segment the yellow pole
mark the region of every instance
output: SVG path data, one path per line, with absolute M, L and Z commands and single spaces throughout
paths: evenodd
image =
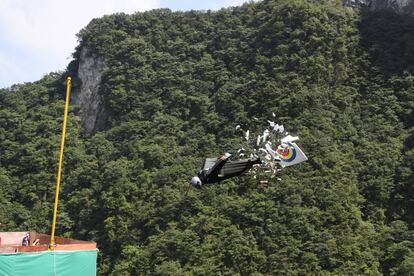
M 50 244 L 50 249 L 54 251 L 55 245 L 55 230 L 57 213 L 58 201 L 59 192 L 60 186 L 61 172 L 63 156 L 65 137 L 66 131 L 67 117 L 69 102 L 71 83 L 71 78 L 69 77 L 68 76 L 67 80 L 66 99 L 64 111 L 64 116 L 61 141 L 60 154 L 58 169 L 55 198 L 54 207 L 54 208 L 51 237 Z

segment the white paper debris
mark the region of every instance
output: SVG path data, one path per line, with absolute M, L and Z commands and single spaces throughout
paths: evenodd
M 245 138 L 247 142 L 249 139 L 249 135 L 250 133 L 248 129 L 245 134 Z
M 280 140 L 282 141 L 280 142 L 284 143 L 293 142 L 299 140 L 299 137 L 298 136 L 294 136 L 288 135 Z
M 255 178 L 257 173 L 261 172 L 266 173 L 271 173 L 271 179 L 280 173 L 284 168 L 307 160 L 306 156 L 294 142 L 300 139 L 299 137 L 290 135 L 286 132 L 284 126 L 275 122 L 272 120 L 266 120 L 263 132 L 252 133 L 249 130 L 245 131 L 238 124 L 235 129 L 242 132 L 245 140 L 240 146 L 240 148 L 237 152 L 237 157 L 241 159 L 249 157 L 251 159 L 260 158 L 261 162 L 262 163 L 254 165 L 252 171 Z M 277 177 L 276 180 L 281 181 L 281 178 Z M 272 116 L 276 117 L 275 113 L 272 112 Z M 253 117 L 256 122 L 259 118 Z
M 267 129 L 265 129 L 263 133 L 262 142 L 265 143 L 267 139 L 267 138 L 269 135 L 269 130 Z

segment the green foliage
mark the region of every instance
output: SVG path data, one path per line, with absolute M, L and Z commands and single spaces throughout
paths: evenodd
M 79 33 L 79 44 L 66 73 L 48 75 L 39 81 L 0 90 L 0 231 L 31 230 L 49 233 L 63 109 L 64 75 L 75 72 L 83 46 L 105 60 L 106 68 L 100 88 L 109 117 L 105 129 L 87 138 L 81 136 L 80 118 L 70 109 L 59 209 L 58 235 L 97 241 L 100 251 L 98 272 L 103 275 L 409 275 L 414 269 L 413 225 L 414 135 L 413 18 L 384 11 L 359 13 L 342 7 L 335 1 L 267 0 L 213 12 L 174 12 L 164 9 L 129 15 L 117 14 L 95 19 Z M 196 173 L 203 158 L 215 156 L 229 149 L 236 149 L 243 143 L 234 129 L 238 123 L 252 132 L 261 130 L 273 112 L 291 133 L 301 136 L 301 145 L 310 158 L 305 164 L 285 169 L 280 182 L 265 174 L 254 178 L 248 175 L 186 193 L 190 177 Z

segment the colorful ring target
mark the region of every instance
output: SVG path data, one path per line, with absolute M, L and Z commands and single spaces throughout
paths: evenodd
M 276 151 L 279 157 L 285 162 L 292 162 L 296 157 L 296 150 L 294 146 L 290 143 L 287 144 L 283 146 L 285 147 L 283 149 L 279 149 Z

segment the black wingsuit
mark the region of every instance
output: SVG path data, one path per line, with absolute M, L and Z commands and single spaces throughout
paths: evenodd
M 199 171 L 198 176 L 203 184 L 210 183 L 216 183 L 229 178 L 237 176 L 248 170 L 255 164 L 259 164 L 261 163 L 260 159 L 252 160 L 248 159 L 244 160 L 232 161 L 227 158 L 223 160 L 221 159 L 209 158 L 204 161 L 203 169 Z

